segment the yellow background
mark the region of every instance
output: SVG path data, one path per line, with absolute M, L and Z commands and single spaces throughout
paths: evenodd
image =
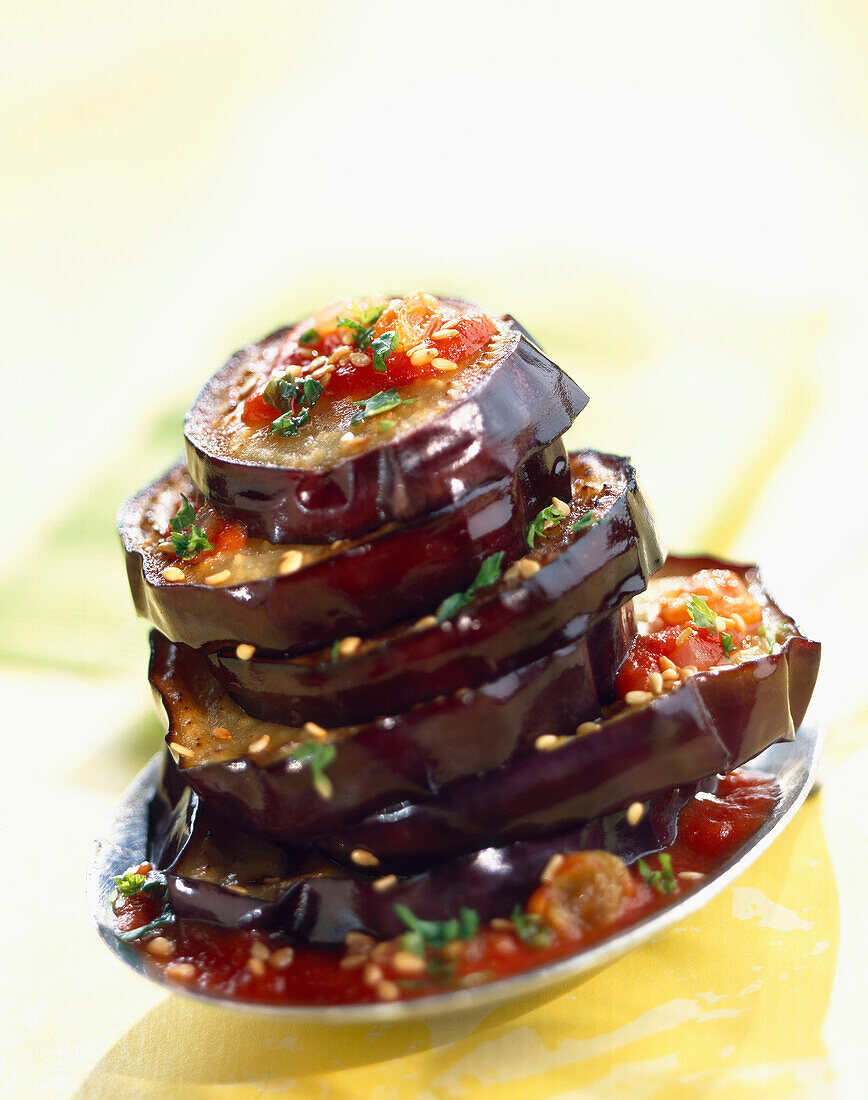
M 2 1091 L 13 1097 L 215 1096 L 530 1097 L 851 1096 L 863 1093 L 868 832 L 860 817 L 868 724 L 861 651 L 868 517 L 864 496 L 868 341 L 868 10 L 859 0 L 778 4 L 254 2 L 116 4 L 101 0 L 11 4 L 0 2 L 0 246 L 3 416 L 0 665 L 7 757 L 0 781 L 4 1007 Z M 182 413 L 198 386 L 236 346 L 334 296 L 421 286 L 466 296 L 517 316 L 592 396 L 569 440 L 633 455 L 668 545 L 758 558 L 781 601 L 825 647 L 816 711 L 830 721 L 825 790 L 749 873 L 694 919 L 549 1004 L 522 1005 L 468 1020 L 338 1033 L 266 1023 L 181 1002 L 123 972 L 90 931 L 81 888 L 90 845 L 117 794 L 159 743 L 159 726 L 146 709 L 144 625 L 133 619 L 112 527 L 118 500 L 160 471 L 180 448 Z

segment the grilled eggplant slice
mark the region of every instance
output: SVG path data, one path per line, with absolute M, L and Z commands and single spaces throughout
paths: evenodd
M 532 752 L 535 739 L 542 732 L 566 733 L 601 710 L 597 676 L 609 695 L 615 673 L 636 631 L 628 605 L 611 614 L 610 647 L 603 656 L 590 653 L 587 636 L 471 691 L 460 691 L 361 726 L 325 730 L 313 724 L 301 729 L 262 722 L 247 715 L 217 683 L 203 654 L 152 632 L 151 682 L 168 716 L 167 740 L 186 780 L 219 814 L 242 828 L 292 843 L 339 828 L 399 799 L 431 797 L 444 783 L 490 770 L 515 757 Z
M 570 497 L 570 475 L 563 444 L 558 440 L 504 479 L 467 493 L 459 502 L 410 525 L 385 527 L 374 535 L 346 545 L 288 546 L 251 539 L 232 555 L 180 561 L 165 542 L 171 519 L 179 510 L 182 493 L 190 497 L 194 490 L 182 463 L 125 503 L 118 520 L 136 610 L 169 638 L 195 647 L 245 644 L 292 653 L 323 647 L 337 637 L 376 633 L 408 615 L 424 614 L 450 594 L 468 587 L 485 558 L 502 551 L 507 564 L 526 551 L 525 533 L 530 522 L 555 497 Z
M 714 791 L 716 779 L 664 792 L 647 804 L 640 822 L 631 826 L 620 812 L 544 839 L 486 848 L 421 874 L 400 879 L 386 891 L 375 889 L 371 876 L 340 869 L 305 848 L 289 848 L 228 826 L 187 786 L 169 758 L 152 804 L 148 860 L 166 874 L 173 911 L 178 917 L 200 920 L 230 928 L 256 928 L 287 933 L 298 946 L 343 949 L 346 932 L 362 930 L 378 938 L 390 938 L 405 930 L 394 908 L 400 902 L 423 920 L 446 920 L 466 906 L 475 909 L 483 921 L 509 914 L 515 904 L 524 905 L 552 856 L 560 852 L 605 848 L 628 864 L 659 851 L 675 841 L 679 810 L 699 790 Z
M 570 827 L 650 797 L 664 789 L 735 769 L 776 741 L 792 739 L 805 714 L 819 667 L 820 645 L 803 637 L 764 591 L 756 568 L 707 558 L 672 559 L 648 589 L 648 601 L 673 576 L 723 568 L 740 575 L 763 610 L 764 631 L 780 640 L 766 646 L 771 652 L 742 651 L 741 658 L 690 676 L 666 694 L 616 705 L 616 711 L 594 731 L 567 739 L 479 776 L 452 784 L 426 802 L 406 802 L 379 812 L 322 842 L 323 850 L 335 861 L 350 864 L 350 851 L 361 847 L 378 858 L 380 872 L 415 869 L 486 844 L 533 838 Z
M 627 459 L 586 450 L 571 455 L 572 503 L 567 517 L 550 507 L 549 528 L 534 535 L 534 547 L 511 575 L 482 590 L 472 604 L 452 618 L 439 622 L 432 616 L 398 626 L 378 637 L 347 639 L 346 644 L 290 659 L 219 653 L 211 656 L 213 671 L 236 701 L 250 714 L 266 721 L 295 724 L 311 721 L 327 726 L 369 721 L 380 714 L 405 711 L 418 702 L 490 680 L 575 640 L 581 634 L 597 631 L 590 639 L 591 652 L 606 653 L 609 613 L 643 590 L 649 576 L 660 568 L 663 559 L 652 518 Z
M 188 414 L 185 427 L 188 466 L 193 481 L 222 513 L 246 525 L 252 535 L 273 542 L 325 543 L 370 532 L 387 523 L 404 523 L 449 506 L 485 483 L 502 481 L 561 436 L 587 403 L 587 395 L 533 345 L 508 315 L 492 322 L 470 303 L 419 295 L 391 302 L 368 335 L 387 329 L 407 343 L 417 339 L 416 356 L 437 355 L 433 363 L 407 372 L 406 348 L 386 354 L 381 375 L 370 370 L 346 384 L 346 372 L 353 369 L 348 357 L 332 368 L 320 357 L 306 363 L 331 378 L 314 407 L 300 411 L 310 418 L 289 438 L 275 434 L 268 422 L 258 426 L 243 422 L 246 408 L 268 382 L 319 350 L 340 354 L 341 341 L 360 338 L 336 324 L 336 316 L 353 311 L 352 303 L 343 303 L 242 349 L 204 386 Z M 462 356 L 462 346 L 477 349 L 480 318 L 488 325 L 483 346 L 455 362 L 448 355 Z M 440 332 L 425 340 L 419 320 L 440 318 Z M 382 406 L 383 415 L 360 416 Z M 361 405 L 377 394 L 379 404 Z M 438 373 L 437 364 L 444 364 L 449 373 Z

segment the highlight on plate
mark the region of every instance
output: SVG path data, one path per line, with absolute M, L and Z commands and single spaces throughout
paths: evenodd
M 224 999 L 291 1005 L 359 1004 L 415 999 L 489 983 L 583 951 L 694 890 L 766 822 L 780 794 L 773 776 L 743 766 L 776 741 L 792 739 L 807 709 L 821 651 L 772 600 L 753 565 L 662 554 L 651 512 L 628 459 L 587 449 L 567 454 L 562 437 L 589 400 L 510 315 L 496 316 L 467 301 L 418 293 L 341 300 L 239 351 L 202 387 L 185 420 L 186 457 L 123 504 L 118 524 L 135 608 L 153 624 L 149 678 L 168 728 L 159 777 L 150 799 L 148 844 L 131 867 L 118 867 L 111 906 L 116 935 L 166 982 Z

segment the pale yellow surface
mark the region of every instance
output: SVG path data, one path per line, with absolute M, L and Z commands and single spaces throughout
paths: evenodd
M 0 547 L 0 661 L 7 763 L 0 774 L 3 1010 L 0 1094 L 18 1098 L 216 1097 L 565 1098 L 863 1096 L 868 1068 L 867 830 L 864 814 L 868 729 L 863 650 L 868 509 L 865 505 L 868 203 L 868 15 L 860 2 L 689 4 L 153 3 L 1 2 L 0 69 L 3 536 Z M 189 1004 L 137 978 L 109 956 L 90 927 L 82 892 L 90 845 L 118 794 L 160 742 L 144 685 L 145 627 L 133 619 L 111 525 L 118 500 L 165 467 L 180 447 L 180 416 L 198 385 L 236 345 L 343 293 L 421 286 L 474 298 L 516 315 L 592 395 L 570 440 L 633 455 L 669 546 L 759 558 L 776 595 L 825 646 L 815 712 L 831 724 L 823 791 L 754 867 L 697 916 L 558 998 L 451 1021 L 344 1031 L 292 1027 Z

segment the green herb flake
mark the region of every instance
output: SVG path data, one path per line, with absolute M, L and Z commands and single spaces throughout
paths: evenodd
M 426 947 L 439 948 L 451 942 L 470 939 L 476 934 L 480 926 L 479 916 L 476 910 L 465 907 L 461 908 L 459 916 L 443 921 L 430 921 L 419 918 L 405 905 L 398 903 L 394 906 L 396 914 L 408 930 L 401 938 L 402 947 L 424 958 Z
M 332 645 L 331 650 L 331 659 L 333 663 L 337 663 L 340 658 L 340 639 L 335 639 Z
M 353 342 L 357 348 L 364 351 L 370 347 L 373 337 L 374 326 L 386 307 L 384 303 L 383 305 L 371 307 L 366 310 L 358 311 L 358 319 L 345 318 L 337 317 L 337 327 L 350 330 L 353 334 Z
M 312 327 L 300 335 L 298 339 L 299 346 L 309 346 L 314 345 L 319 342 L 320 336 L 316 328 Z
M 314 788 L 323 800 L 330 800 L 333 796 L 333 786 L 331 781 L 325 773 L 325 769 L 334 761 L 337 751 L 336 746 L 332 743 L 310 741 L 298 746 L 289 756 L 298 761 L 302 766 L 306 765 L 310 766 Z
M 377 421 L 378 428 L 385 433 L 392 431 L 396 426 L 397 422 L 393 420 L 384 420 L 382 419 Z
M 577 533 L 589 529 L 597 522 L 597 518 L 591 509 L 577 519 L 571 527 L 571 533 Z
M 521 941 L 531 946 L 541 948 L 550 946 L 552 939 L 552 930 L 546 926 L 538 915 L 529 913 L 517 903 L 513 909 L 510 919 L 516 934 Z
M 723 651 L 726 656 L 730 656 L 738 649 L 733 640 L 732 635 L 721 631 L 720 636 L 720 640 Z
M 776 639 L 776 631 L 768 626 L 764 625 L 758 628 L 757 633 L 760 636 L 764 639 L 767 649 L 768 655 L 773 652 Z
M 185 532 L 174 532 L 169 536 L 177 558 L 181 560 L 190 560 L 201 552 L 213 549 L 212 545 L 202 530 L 194 526 Z
M 717 616 L 713 613 L 704 600 L 695 595 L 691 595 L 687 605 L 688 612 L 694 624 L 699 628 L 704 628 L 709 630 L 713 634 L 717 634 Z
M 546 531 L 546 525 L 550 523 L 555 525 L 559 525 L 565 517 L 561 513 L 553 504 L 541 510 L 534 519 L 529 526 L 526 539 L 528 545 L 531 549 L 535 548 L 535 537 L 544 535 Z
M 487 557 L 482 563 L 476 577 L 468 588 L 463 592 L 454 594 L 442 602 L 436 613 L 438 621 L 442 622 L 452 617 L 473 601 L 476 595 L 481 589 L 491 586 L 499 579 L 501 575 L 504 552 L 500 551 Z
M 285 438 L 293 437 L 297 436 L 299 431 L 310 419 L 310 412 L 304 409 L 300 414 L 294 415 L 288 412 L 282 415 L 273 421 L 270 427 L 270 433 Z
M 644 882 L 658 893 L 665 894 L 670 894 L 676 891 L 677 886 L 671 862 L 671 857 L 668 853 L 664 852 L 659 855 L 660 870 L 652 870 L 644 859 L 640 859 L 637 864 L 639 872 Z
M 385 332 L 371 341 L 370 346 L 374 370 L 381 373 L 386 371 L 386 359 L 397 348 L 399 336 L 396 330 Z
M 148 881 L 144 875 L 128 872 L 114 879 L 118 890 L 115 898 L 119 895 L 131 897 L 137 894 L 143 894 L 162 903 L 161 911 L 158 916 L 143 926 L 124 932 L 117 932 L 117 938 L 123 942 L 131 942 L 142 938 L 162 927 L 173 922 L 175 918 L 171 905 L 168 888 L 165 883 L 155 879 Z
M 403 402 L 396 388 L 392 388 L 385 391 L 379 391 L 369 398 L 352 403 L 359 407 L 354 411 L 351 421 L 351 425 L 356 425 L 367 419 L 372 418 L 382 413 L 390 411 L 413 399 Z
M 183 503 L 175 517 L 170 520 L 170 527 L 173 532 L 181 532 L 195 523 L 195 508 L 183 492 L 181 496 Z
M 146 875 L 132 872 L 125 872 L 123 875 L 115 877 L 114 881 L 117 889 L 117 894 L 127 897 L 131 897 L 141 892 L 147 880 Z

